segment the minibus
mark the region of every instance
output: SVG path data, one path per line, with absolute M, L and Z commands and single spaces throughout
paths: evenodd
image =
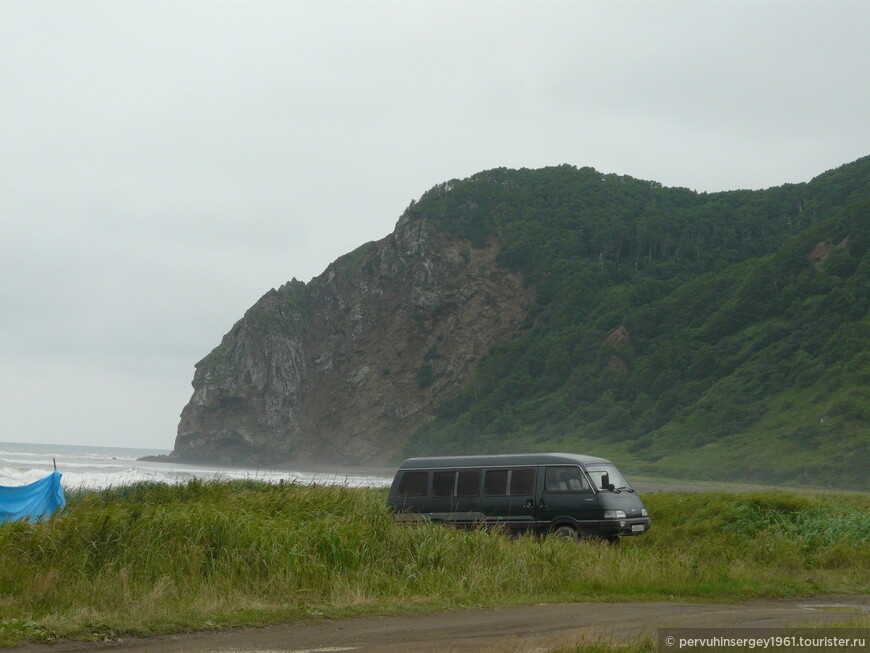
M 466 528 L 499 525 L 513 532 L 551 533 L 568 538 L 599 538 L 614 542 L 621 536 L 639 535 L 649 531 L 651 520 L 641 499 L 612 462 L 603 458 L 583 455 L 556 453 L 409 458 L 401 464 L 393 480 L 388 497 L 388 504 L 400 520 L 428 520 Z

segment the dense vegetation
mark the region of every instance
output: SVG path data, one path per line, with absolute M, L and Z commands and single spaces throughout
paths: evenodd
M 407 210 L 478 247 L 497 238 L 502 264 L 522 273 L 538 294 L 522 334 L 487 356 L 472 384 L 437 407 L 437 418 L 411 437 L 404 453 L 408 455 L 558 449 L 615 456 L 630 472 L 870 489 L 865 463 L 870 452 L 870 260 L 870 156 L 803 183 L 758 191 L 738 191 L 709 194 L 567 166 L 534 170 L 494 170 L 435 187 Z
M 43 523 L 0 523 L 0 644 L 71 637 L 83 639 L 259 624 L 325 615 L 367 614 L 518 603 L 590 600 L 738 599 L 865 591 L 870 583 L 870 497 L 860 494 L 762 492 L 742 495 L 725 493 L 655 494 L 644 497 L 653 518 L 654 529 L 642 537 L 626 538 L 621 546 L 528 537 L 511 539 L 499 532 L 463 531 L 429 525 L 399 526 L 385 508 L 385 491 L 243 482 L 194 483 L 178 486 L 151 484 L 71 495 L 66 513 Z

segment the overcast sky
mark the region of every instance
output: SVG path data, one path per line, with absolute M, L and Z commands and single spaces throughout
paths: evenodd
M 262 294 L 294 277 L 307 281 L 340 255 L 389 233 L 405 207 L 434 184 L 494 167 L 536 167 L 566 163 L 702 190 L 757 188 L 801 181 L 870 153 L 870 2 L 437 2 L 27 2 L 0 2 L 0 441 L 172 448 L 180 411 L 189 399 L 194 366 Z

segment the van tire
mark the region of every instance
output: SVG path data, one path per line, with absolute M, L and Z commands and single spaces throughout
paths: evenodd
M 552 531 L 552 535 L 558 538 L 570 540 L 574 540 L 578 539 L 578 532 L 574 527 L 567 525 L 556 526 Z

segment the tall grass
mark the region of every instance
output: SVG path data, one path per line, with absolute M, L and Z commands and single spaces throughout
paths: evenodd
M 498 532 L 456 530 L 432 525 L 400 526 L 385 508 L 385 491 L 334 486 L 271 485 L 252 481 L 214 482 L 192 481 L 182 486 L 147 484 L 69 495 L 66 513 L 38 524 L 20 522 L 0 526 L 0 643 L 60 637 L 99 638 L 119 633 L 142 634 L 239 625 L 254 625 L 309 616 L 355 614 L 548 601 L 696 598 L 719 600 L 835 592 L 861 592 L 870 589 L 870 496 L 858 495 L 685 493 L 653 494 L 645 498 L 654 520 L 650 533 L 613 546 L 529 537 L 512 538 Z

